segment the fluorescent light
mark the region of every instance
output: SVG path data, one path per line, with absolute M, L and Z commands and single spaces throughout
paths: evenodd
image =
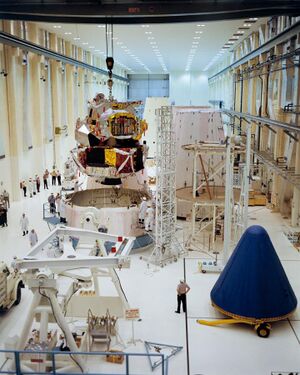
M 239 30 L 238 29 L 237 34 L 244 34 L 244 31 L 243 30 Z
M 197 27 L 205 27 L 205 24 L 197 24 Z
M 105 28 L 105 25 L 97 25 L 98 28 Z
M 74 41 L 79 40 L 80 40 L 80 37 L 74 37 L 73 40 L 76 40 Z
M 63 34 L 68 35 L 72 35 L 72 33 L 70 32 L 66 32 Z
M 88 42 L 82 42 L 82 45 L 88 45 Z
M 94 46 L 89 46 L 90 49 L 94 49 L 96 47 Z
M 195 34 L 202 34 L 204 32 L 202 31 L 195 31 Z
M 143 24 L 145 25 L 141 25 L 142 28 L 149 28 L 149 25 Z
M 53 28 L 57 29 L 61 29 L 61 25 L 54 25 Z
M 150 31 L 144 31 L 146 32 L 144 33 L 149 35 L 153 33 Z
M 148 40 L 154 40 L 156 38 L 152 37 L 148 37 Z
M 244 22 L 243 27 L 251 27 L 252 25 L 253 24 L 245 23 Z

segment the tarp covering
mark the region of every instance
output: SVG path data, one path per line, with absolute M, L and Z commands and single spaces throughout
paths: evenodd
M 211 299 L 213 304 L 222 311 L 231 316 L 244 317 L 251 319 L 277 320 L 291 313 L 297 307 L 297 300 L 268 234 L 264 228 L 257 225 L 248 228 L 241 238 L 219 278 L 211 291 Z

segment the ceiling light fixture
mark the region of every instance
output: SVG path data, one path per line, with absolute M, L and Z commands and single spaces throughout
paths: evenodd
M 105 28 L 105 25 L 97 25 L 98 28 Z
M 61 29 L 62 26 L 60 25 L 54 25 L 53 28 L 57 29 Z
M 80 40 L 80 37 L 75 37 L 72 39 L 76 41 Z
M 205 27 L 205 24 L 197 24 L 197 27 Z
M 88 45 L 88 42 L 82 42 L 82 45 Z
M 143 24 L 145 25 L 141 25 L 142 28 L 149 28 L 149 25 Z
M 72 33 L 70 32 L 66 32 L 63 34 L 68 35 L 72 35 Z

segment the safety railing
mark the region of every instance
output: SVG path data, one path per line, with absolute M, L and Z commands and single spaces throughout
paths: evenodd
M 3 360 L 2 366 L 0 363 L 0 374 L 31 375 L 75 375 L 87 373 L 91 375 L 148 375 L 152 373 L 151 367 L 153 364 L 159 365 L 161 371 L 156 375 L 168 375 L 168 357 L 160 353 L 141 353 L 111 352 L 81 352 L 59 351 L 39 351 L 17 350 L 0 350 L 0 355 Z M 94 357 L 101 357 L 105 359 L 110 355 L 122 358 L 122 362 L 108 361 L 114 363 L 109 363 L 105 361 L 96 361 Z M 148 365 L 145 360 L 145 363 L 138 360 L 143 358 L 150 362 L 149 370 L 145 369 Z M 78 372 L 74 371 L 77 366 Z M 114 366 L 111 370 L 110 364 Z M 102 366 L 102 371 L 98 368 Z

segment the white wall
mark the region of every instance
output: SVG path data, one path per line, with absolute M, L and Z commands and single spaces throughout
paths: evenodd
M 200 72 L 171 72 L 169 76 L 170 98 L 170 102 L 178 106 L 190 105 L 203 106 L 209 105 L 208 100 L 208 76 Z

